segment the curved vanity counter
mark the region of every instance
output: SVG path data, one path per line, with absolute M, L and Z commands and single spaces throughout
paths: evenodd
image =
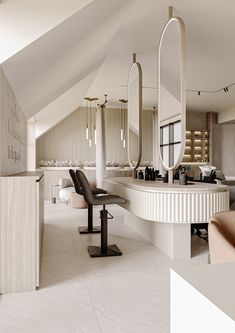
M 147 181 L 136 179 L 129 177 L 113 177 L 103 179 L 103 186 L 107 191 L 124 197 L 129 202 L 123 206 L 126 210 L 125 215 L 125 222 L 155 245 L 163 252 L 173 258 L 187 258 L 191 256 L 191 237 L 190 230 L 191 228 L 190 223 L 206 223 L 212 215 L 220 211 L 224 211 L 229 210 L 229 189 L 226 185 L 222 185 L 203 183 L 193 183 L 192 185 L 182 186 L 177 183 L 171 184 L 153 181 Z

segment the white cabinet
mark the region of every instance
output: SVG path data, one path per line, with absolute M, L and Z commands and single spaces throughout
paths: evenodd
M 43 232 L 44 212 L 43 189 L 44 185 L 43 172 L 25 172 L 0 178 L 0 293 L 7 293 L 25 291 L 33 291 L 39 286 L 40 264 L 40 260 Z

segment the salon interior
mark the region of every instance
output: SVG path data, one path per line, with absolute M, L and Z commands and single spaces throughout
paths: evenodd
M 0 333 L 180 333 L 235 333 L 235 211 L 235 53 L 234 34 L 235 4 L 233 0 L 216 1 L 192 0 L 49 0 L 1 0 L 0 5 L 0 214 Z

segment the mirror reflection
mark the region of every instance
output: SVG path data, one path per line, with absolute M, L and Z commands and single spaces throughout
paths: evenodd
M 128 157 L 130 166 L 134 169 L 138 168 L 141 158 L 141 139 L 142 141 L 141 134 L 141 121 L 142 99 L 142 75 L 140 63 L 134 62 L 131 68 L 129 73 L 128 88 Z
M 179 18 L 171 18 L 165 27 L 160 40 L 158 59 L 158 88 L 159 86 L 158 97 L 159 125 L 160 141 L 160 153 L 163 164 L 168 171 L 178 166 L 182 159 L 184 150 L 185 132 L 185 89 L 184 66 L 184 26 L 183 21 Z

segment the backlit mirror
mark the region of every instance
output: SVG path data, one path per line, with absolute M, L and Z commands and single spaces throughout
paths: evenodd
M 142 141 L 141 124 L 142 102 L 142 70 L 140 64 L 136 60 L 134 55 L 133 59 L 133 63 L 130 70 L 129 74 L 128 83 L 128 126 L 127 130 L 128 138 L 128 154 L 129 164 L 132 169 L 136 170 L 140 164 L 142 152 Z
M 185 29 L 183 20 L 177 17 L 173 17 L 167 22 L 160 39 L 158 54 L 158 128 L 160 157 L 164 167 L 167 171 L 172 171 L 179 166 L 183 158 L 185 146 L 185 128 L 186 106 L 186 91 L 185 68 Z

